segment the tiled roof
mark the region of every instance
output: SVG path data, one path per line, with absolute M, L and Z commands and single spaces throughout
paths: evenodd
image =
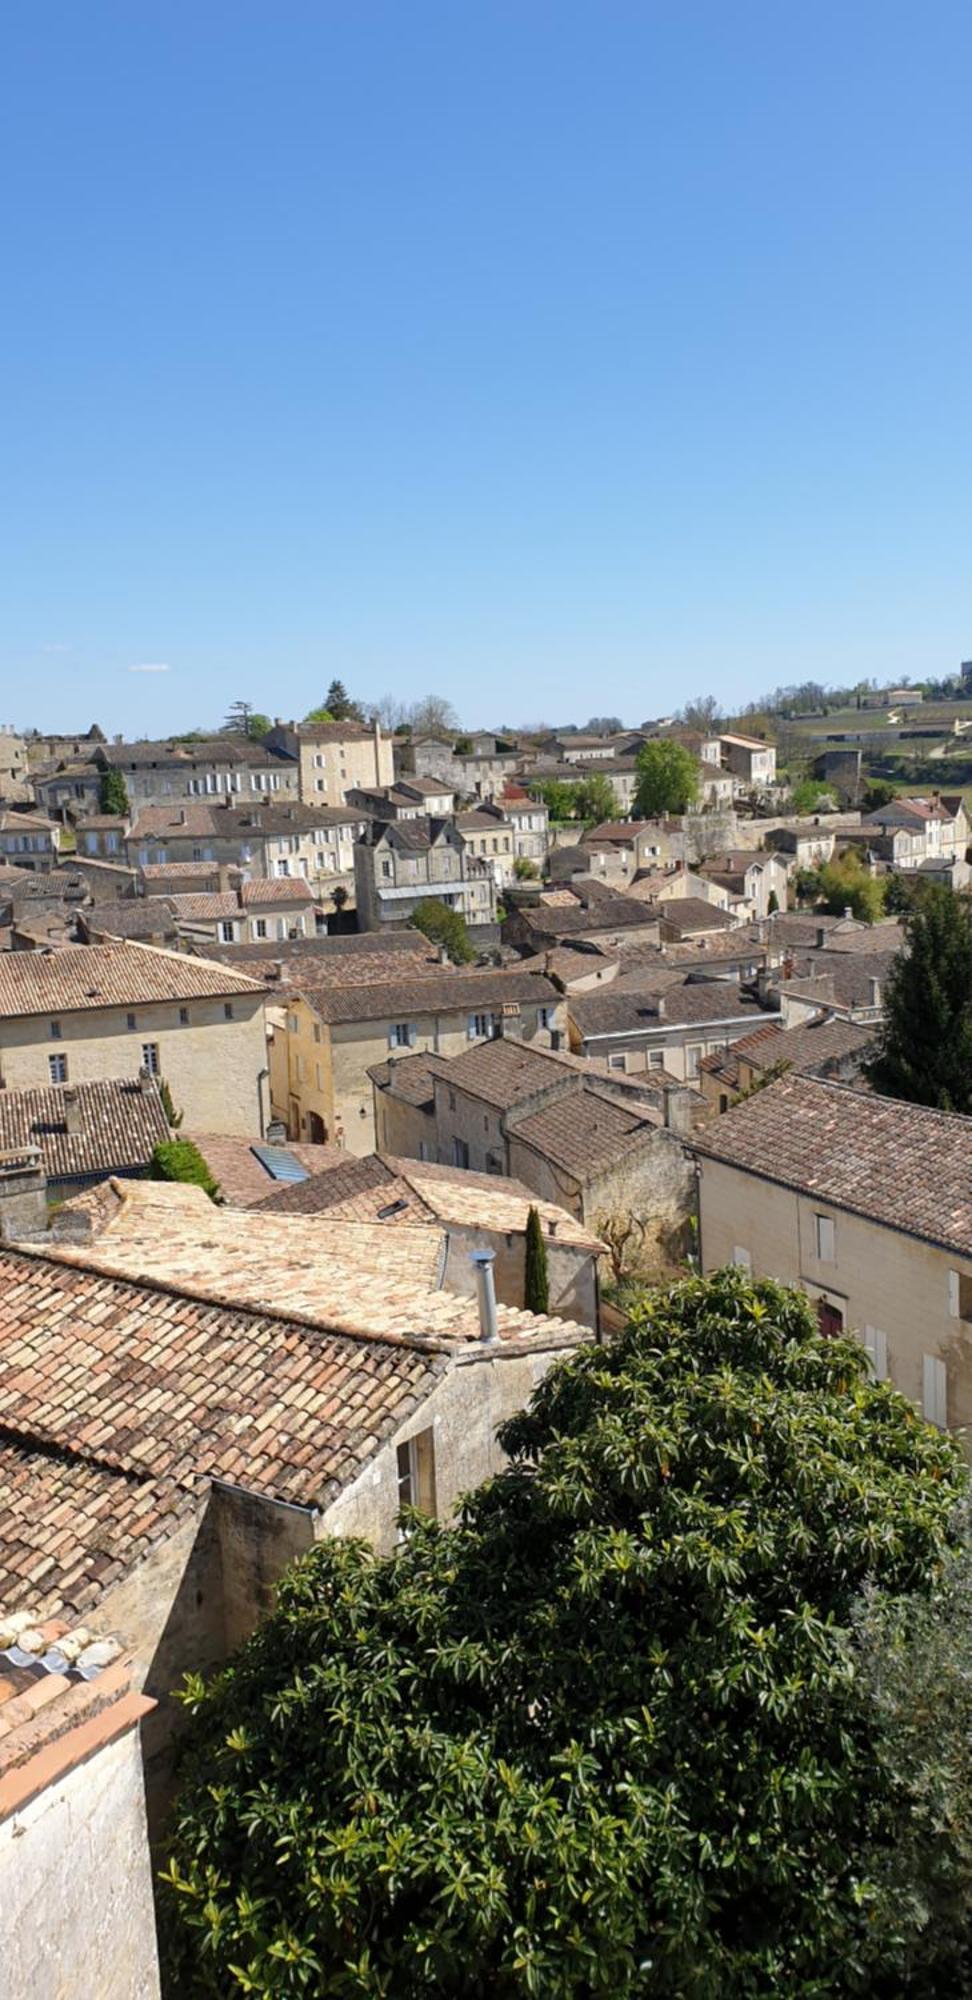
M 789 1074 L 717 1119 L 693 1144 L 700 1153 L 802 1191 L 891 1227 L 942 1245 L 972 1259 L 972 1119 L 856 1091 L 847 1086 Z
M 297 725 L 297 734 L 301 742 L 320 743 L 373 740 L 374 732 L 372 726 L 350 720 L 304 723 Z
M 110 945 L 70 947 L 52 952 L 6 953 L 0 959 L 0 1019 L 158 1001 L 194 999 L 258 991 L 255 981 L 222 965 L 144 944 L 124 942 Z
M 138 1181 L 112 1181 L 61 1208 L 58 1225 L 70 1227 L 71 1239 L 51 1247 L 48 1254 L 89 1268 L 161 1282 L 193 1298 L 306 1319 L 319 1330 L 355 1336 L 360 1341 L 440 1342 L 461 1347 L 480 1338 L 477 1303 L 439 1290 L 445 1247 L 441 1232 L 423 1226 L 389 1232 L 380 1222 L 270 1214 L 259 1208 L 247 1211 L 245 1230 L 233 1209 L 214 1206 L 198 1188 Z M 503 1306 L 499 1323 L 501 1336 L 515 1338 L 561 1333 L 564 1327 Z M 76 1249 L 77 1228 L 88 1216 L 93 1237 Z
M 174 914 L 169 900 L 162 897 L 125 897 L 99 902 L 85 911 L 83 917 L 85 929 L 123 938 L 149 938 L 163 936 L 176 936 L 176 927 Z
M 808 997 L 824 1000 L 830 996 L 837 1005 L 848 1007 L 867 1006 L 871 1004 L 872 982 L 876 981 L 881 990 L 897 955 L 895 951 L 879 952 L 864 954 L 828 950 L 809 959 L 798 959 L 794 977 L 783 985 L 784 992 L 797 998 Z
M 310 1181 L 279 1188 L 260 1203 L 260 1210 L 269 1214 L 313 1215 L 326 1213 L 331 1218 L 341 1215 L 353 1221 L 381 1222 L 386 1226 L 434 1223 L 433 1211 L 390 1163 L 376 1153 L 358 1158 L 349 1155 L 338 1165 Z
M 0 807 L 0 832 L 20 831 L 37 832 L 50 832 L 54 830 L 55 823 L 47 817 L 35 813 L 23 812 Z
M 687 896 L 667 898 L 657 912 L 663 922 L 667 922 L 685 931 L 724 930 L 732 927 L 733 921 L 731 914 L 700 897 Z
M 824 1018 L 786 1029 L 770 1027 L 733 1044 L 734 1053 L 744 1057 L 753 1067 L 763 1070 L 783 1061 L 796 1073 L 807 1074 L 822 1063 L 848 1056 L 863 1056 L 874 1044 L 875 1028 L 837 1018 Z
M 173 1483 L 140 1476 L 74 1454 L 67 1443 L 62 1452 L 44 1450 L 0 1427 L 0 1604 L 12 1609 L 26 1603 L 39 1615 L 65 1614 L 79 1619 L 132 1563 L 147 1555 L 186 1510 L 190 1497 Z
M 556 1052 L 537 1049 L 508 1037 L 498 1037 L 475 1044 L 451 1059 L 432 1057 L 427 1059 L 432 1077 L 447 1080 L 448 1084 L 500 1109 L 506 1109 L 572 1075 L 574 1066 Z
M 138 872 L 148 885 L 167 879 L 181 880 L 218 879 L 220 864 L 215 861 L 178 860 L 161 863 L 147 863 L 141 865 Z M 238 864 L 228 863 L 230 879 L 239 879 L 240 872 Z
M 202 1153 L 218 1185 L 222 1199 L 234 1207 L 249 1207 L 257 1205 L 280 1184 L 260 1161 L 255 1148 L 268 1149 L 267 1140 L 194 1133 L 194 1142 Z M 342 1147 L 328 1145 L 312 1145 L 286 1139 L 284 1149 L 312 1176 L 325 1172 L 332 1166 L 342 1164 L 347 1155 Z
M 427 1393 L 447 1364 L 446 1357 L 395 1341 L 359 1340 L 242 1306 L 222 1305 L 21 1250 L 0 1252 L 0 1426 L 26 1442 L 76 1450 L 102 1466 L 191 1489 L 200 1481 L 223 1478 L 265 1494 L 308 1506 L 326 1500 L 357 1471 Z
M 285 903 L 305 906 L 315 900 L 306 879 L 289 878 L 259 879 L 242 882 L 240 894 L 244 907 L 257 908 Z
M 625 1105 L 592 1082 L 585 1082 L 581 1090 L 560 1098 L 517 1120 L 509 1135 L 514 1142 L 523 1143 L 583 1183 L 604 1166 L 616 1161 L 654 1135 L 658 1120 Z
M 174 915 L 180 922 L 228 920 L 242 915 L 242 906 L 235 891 L 202 891 L 174 894 L 167 900 Z
M 658 984 L 649 973 L 634 980 L 634 975 L 623 976 L 601 991 L 575 994 L 568 999 L 571 1019 L 584 1039 L 603 1035 L 622 1034 L 645 1029 L 701 1025 L 752 1018 L 755 1024 L 767 1018 L 755 998 L 742 992 L 736 983 L 728 980 Z M 658 1013 L 658 992 L 664 993 L 663 1014 Z
M 171 765 L 191 767 L 196 764 L 211 765 L 247 765 L 264 767 L 278 765 L 285 760 L 280 752 L 273 751 L 260 742 L 242 737 L 219 736 L 212 739 L 179 744 L 170 740 L 133 742 L 107 745 L 104 752 L 105 760 L 112 765 L 138 768 Z
M 520 906 L 517 914 L 527 928 L 539 934 L 560 937 L 646 926 L 657 921 L 657 912 L 650 911 L 643 903 L 623 895 L 613 895 L 609 893 L 596 898 L 591 894 L 587 908 L 571 894 L 571 906 Z
M 39 1145 L 48 1180 L 61 1180 L 116 1173 L 146 1166 L 156 1145 L 172 1137 L 155 1083 L 143 1089 L 137 1081 L 119 1079 L 53 1086 L 41 1089 L 7 1089 L 0 1091 L 0 1149 L 14 1149 L 29 1145 Z M 76 1117 L 78 1130 L 67 1131 L 67 1116 Z
M 380 1217 L 386 1224 L 435 1223 L 508 1234 L 525 1232 L 529 1208 L 536 1207 L 546 1231 L 562 1242 L 593 1251 L 601 1247 L 581 1223 L 560 1207 L 542 1200 L 524 1184 L 514 1179 L 382 1154 L 355 1159 L 308 1182 L 282 1189 L 261 1205 L 266 1212 Z
M 139 806 L 133 821 L 129 837 L 132 842 L 147 838 L 162 839 L 173 836 L 185 838 L 212 838 L 215 832 L 215 815 L 217 808 L 215 803 L 187 798 L 178 804 L 144 804 Z
M 434 1108 L 433 1072 L 426 1055 L 417 1053 L 413 1055 L 401 1055 L 370 1068 L 368 1074 L 375 1085 L 396 1099 L 430 1111 Z
M 506 1004 L 555 1004 L 563 998 L 551 981 L 534 973 L 504 969 L 463 969 L 433 965 L 404 977 L 336 985 L 323 974 L 315 979 L 303 965 L 292 969 L 285 959 L 285 980 L 308 994 L 321 1020 L 334 1025 L 346 1022 L 401 1020 L 415 1014 L 491 1011 Z

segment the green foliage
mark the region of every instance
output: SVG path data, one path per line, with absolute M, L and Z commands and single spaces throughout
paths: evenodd
M 791 801 L 794 812 L 798 814 L 808 814 L 814 812 L 822 797 L 828 797 L 829 793 L 826 785 L 811 777 L 804 777 L 793 787 Z
M 184 1113 L 176 1110 L 168 1081 L 163 1077 L 159 1084 L 159 1093 L 164 1113 L 170 1128 L 175 1129 L 182 1125 Z
M 906 944 L 895 958 L 885 984 L 881 1045 L 867 1072 L 875 1088 L 888 1095 L 951 1112 L 972 1113 L 972 903 L 944 885 L 928 887 L 906 919 Z
M 362 721 L 363 715 L 360 705 L 350 697 L 344 684 L 336 678 L 330 684 L 324 698 L 323 706 L 328 712 L 328 719 L 339 721 L 348 720 Z
M 769 894 L 767 906 L 767 913 L 771 915 L 779 912 L 779 899 L 775 889 L 771 889 Z
M 799 882 L 801 893 L 814 895 L 828 913 L 841 916 L 848 908 L 856 919 L 871 925 L 882 914 L 884 906 L 884 881 L 870 875 L 856 850 L 848 850 L 845 854 L 816 870 L 800 871 Z
M 303 719 L 305 723 L 329 723 L 337 719 L 327 706 L 321 706 L 310 710 Z
M 897 796 L 897 788 L 892 782 L 879 779 L 870 779 L 862 795 L 862 809 L 866 812 L 877 810 L 892 803 Z
M 613 786 L 605 774 L 598 772 L 591 772 L 575 786 L 575 809 L 577 817 L 595 822 L 616 821 L 621 815 L 620 802 Z
M 458 757 L 468 757 L 472 755 L 473 748 L 472 739 L 467 735 L 460 735 L 456 740 L 454 746 L 454 754 Z
M 451 909 L 437 898 L 424 898 L 417 906 L 410 921 L 435 944 L 445 946 L 452 963 L 459 965 L 471 963 L 477 955 L 469 938 L 465 920 L 459 912 Z
M 546 779 L 531 783 L 530 788 L 532 794 L 545 804 L 552 822 L 562 822 L 578 818 L 578 784 L 558 779 Z
M 673 739 L 660 739 L 643 745 L 636 758 L 638 782 L 634 805 L 635 817 L 653 818 L 684 814 L 697 797 L 699 777 L 697 760 L 684 745 Z
M 99 796 L 99 805 L 101 813 L 123 816 L 128 816 L 130 809 L 130 805 L 123 773 L 114 767 L 110 766 L 103 771 L 100 781 Z
M 513 866 L 513 871 L 516 879 L 525 881 L 538 879 L 540 872 L 536 863 L 529 858 L 520 856 L 515 859 Z
M 194 1716 L 161 1896 L 171 1990 L 182 1996 L 388 1996 L 388 2000 L 756 2000 L 895 1991 L 902 1936 L 864 1860 L 891 1840 L 898 1794 L 875 1757 L 873 1720 L 850 1629 L 851 1608 L 866 1579 L 890 1594 L 928 1587 L 946 1558 L 949 1519 L 963 1480 L 958 1447 L 886 1384 L 873 1383 L 857 1343 L 821 1340 L 804 1296 L 732 1270 L 653 1294 L 614 1345 L 591 1348 L 551 1372 L 500 1437 L 511 1464 L 471 1496 L 451 1529 L 413 1515 L 408 1537 L 385 1558 L 346 1538 L 325 1539 L 282 1580 L 274 1615 L 208 1688 L 195 1676 L 184 1697 Z
M 901 1794 L 900 1835 L 894 1845 L 876 1849 L 869 1859 L 872 1874 L 884 1889 L 892 1923 L 906 1918 L 902 1989 L 916 1995 L 967 1996 L 972 1989 L 972 1539 L 966 1514 L 960 1547 L 931 1596 L 888 1601 L 869 1589 L 857 1627 L 862 1671 L 867 1676 L 878 1719 L 878 1754 Z
M 268 715 L 258 711 L 252 711 L 247 720 L 247 734 L 253 739 L 260 740 L 267 736 L 273 726 L 271 719 Z
M 202 1187 L 212 1200 L 216 1200 L 220 1189 L 205 1160 L 194 1143 L 187 1138 L 160 1142 L 153 1150 L 149 1170 L 149 1179 L 185 1183 Z
M 549 1286 L 547 1253 L 538 1210 L 531 1204 L 528 1213 L 525 1243 L 525 1267 L 524 1310 L 538 1314 L 546 1314 L 549 1310 Z

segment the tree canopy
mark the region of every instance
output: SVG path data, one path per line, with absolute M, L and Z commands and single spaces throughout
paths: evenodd
M 685 813 L 697 796 L 699 779 L 697 761 L 685 745 L 671 738 L 650 741 L 642 746 L 636 758 L 638 781 L 634 807 L 636 816 L 647 819 Z
M 102 814 L 125 816 L 130 812 L 130 804 L 123 772 L 115 767 L 109 765 L 102 773 L 99 789 L 99 807 Z
M 450 908 L 438 898 L 423 898 L 415 908 L 411 921 L 431 942 L 445 947 L 452 962 L 458 965 L 469 963 L 475 959 L 476 953 L 469 937 L 465 920 L 459 911 Z
M 905 916 L 906 942 L 892 964 L 884 989 L 884 1013 L 879 1050 L 869 1069 L 870 1080 L 882 1093 L 939 1109 L 972 1114 L 972 901 L 943 885 L 930 886 Z
M 389 1557 L 342 1538 L 322 1542 L 283 1579 L 275 1614 L 210 1685 L 188 1684 L 192 1724 L 162 1896 L 173 1990 L 185 1995 L 460 1996 L 466 1999 L 732 2000 L 896 1991 L 904 1920 L 874 1869 L 893 1838 L 899 1789 L 875 1752 L 876 1725 L 854 1650 L 850 1616 L 863 1584 L 892 1595 L 929 1587 L 947 1558 L 950 1517 L 964 1478 L 957 1446 L 887 1384 L 874 1382 L 856 1342 L 822 1339 L 804 1295 L 730 1270 L 646 1298 L 611 1347 L 592 1346 L 552 1372 L 500 1434 L 510 1465 L 471 1496 L 451 1528 L 409 1514 L 407 1535 Z
M 154 1148 L 151 1158 L 148 1177 L 153 1180 L 179 1182 L 202 1187 L 214 1201 L 219 1193 L 219 1187 L 205 1159 L 193 1141 L 187 1138 L 159 1142 Z

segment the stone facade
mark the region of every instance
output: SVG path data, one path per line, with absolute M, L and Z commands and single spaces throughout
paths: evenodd
M 299 795 L 306 804 L 344 806 L 350 790 L 391 785 L 395 776 L 392 740 L 377 723 L 372 727 L 354 722 L 318 724 L 277 723 L 266 740 L 269 746 L 285 752 L 295 759 L 299 775 Z

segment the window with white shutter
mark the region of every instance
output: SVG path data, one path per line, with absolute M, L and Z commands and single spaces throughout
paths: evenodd
M 923 1358 L 923 1389 L 922 1402 L 923 1412 L 927 1420 L 941 1428 L 947 1425 L 947 1376 L 944 1362 L 938 1357 L 925 1354 Z
M 870 1362 L 872 1374 L 876 1380 L 886 1380 L 888 1375 L 887 1358 L 887 1337 L 885 1331 L 870 1325 L 865 1325 L 863 1329 L 864 1346 Z

